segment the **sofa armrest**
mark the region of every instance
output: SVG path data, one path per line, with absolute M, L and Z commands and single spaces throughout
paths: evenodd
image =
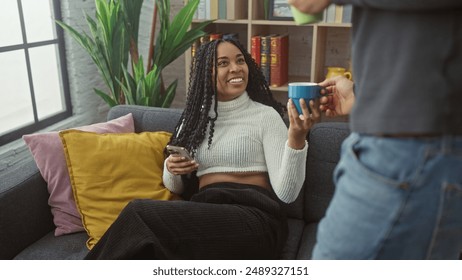
M 305 183 L 305 220 L 307 223 L 318 222 L 325 214 L 327 208 L 333 195 L 335 188 L 333 181 L 333 172 L 340 158 L 341 145 L 344 140 L 350 133 L 349 124 L 345 122 L 327 122 L 316 124 L 311 130 L 309 136 L 309 141 L 310 145 L 308 153 L 307 164 L 307 173 Z
M 48 197 L 47 184 L 43 179 L 34 161 L 31 158 L 24 163 L 13 169 L 1 174 L 0 187 L 0 259 L 12 259 L 22 250 L 54 229 L 54 225 L 50 208 L 48 204 Z

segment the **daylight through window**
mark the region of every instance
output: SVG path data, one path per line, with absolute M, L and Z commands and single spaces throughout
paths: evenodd
M 61 20 L 59 0 L 2 0 L 2 15 L 0 19 L 0 82 L 2 86 L 0 90 L 0 146 L 7 143 L 20 138 L 23 134 L 31 133 L 57 122 L 71 115 L 71 110 L 64 54 L 64 43 L 62 37 L 62 30 L 57 28 L 55 20 Z

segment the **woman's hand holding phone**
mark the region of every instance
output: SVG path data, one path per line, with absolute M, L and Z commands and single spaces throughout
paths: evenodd
M 199 166 L 195 160 L 191 157 L 189 153 L 185 148 L 181 147 L 168 145 L 167 148 L 170 154 L 166 161 L 166 166 L 169 172 L 175 175 L 183 175 L 188 174 L 196 170 Z

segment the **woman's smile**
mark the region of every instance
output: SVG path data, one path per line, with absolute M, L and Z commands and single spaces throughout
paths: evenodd
M 241 77 L 237 78 L 233 78 L 228 81 L 229 83 L 234 84 L 238 84 L 244 82 L 244 79 Z

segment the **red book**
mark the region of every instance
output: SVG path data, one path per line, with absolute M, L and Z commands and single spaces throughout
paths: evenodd
M 251 38 L 251 55 L 259 67 L 261 64 L 261 37 L 258 35 L 256 35 Z
M 270 62 L 270 73 L 271 71 L 270 80 L 270 85 L 273 87 L 279 87 L 285 85 L 288 81 L 288 55 L 289 43 L 288 34 L 271 37 L 271 42 L 270 53 L 271 57 Z

